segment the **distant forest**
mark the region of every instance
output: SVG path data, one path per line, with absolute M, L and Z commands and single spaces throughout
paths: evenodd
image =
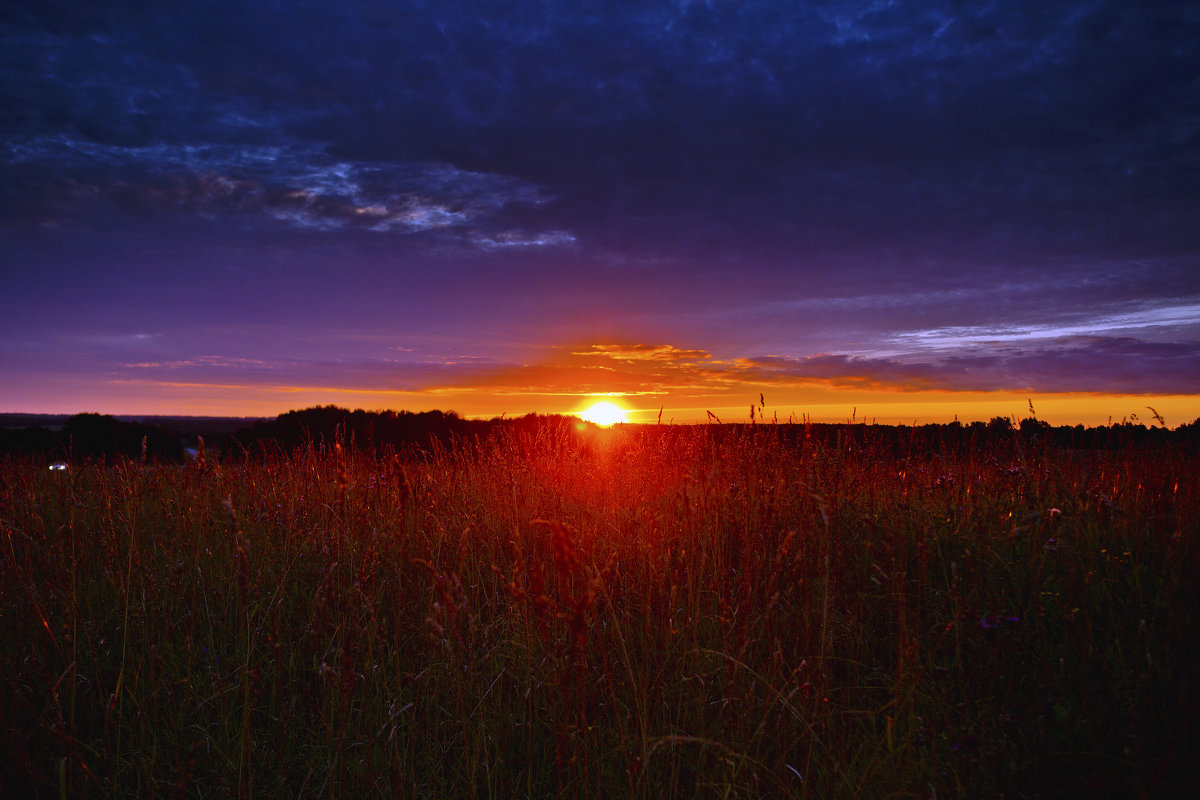
M 336 442 L 348 450 L 367 452 L 391 451 L 416 455 L 431 448 L 451 448 L 490 436 L 500 430 L 530 433 L 563 427 L 586 431 L 599 429 L 572 416 L 532 414 L 512 419 L 468 420 L 451 411 L 354 411 L 331 405 L 286 412 L 274 419 L 158 417 L 129 420 L 90 412 L 63 418 L 0 414 L 0 455 L 77 463 L 125 458 L 176 464 L 200 456 L 230 460 L 289 453 L 304 447 L 332 447 Z M 883 447 L 894 451 L 967 450 L 1010 442 L 1072 450 L 1114 449 L 1147 446 L 1193 450 L 1200 448 L 1200 419 L 1174 429 L 1127 421 L 1100 427 L 1054 426 L 1032 417 L 1018 421 L 999 416 L 987 422 L 895 426 L 860 423 L 818 423 L 756 424 L 789 443 L 816 442 L 828 446 Z M 755 427 L 752 422 L 703 425 L 716 440 Z M 692 426 L 640 424 L 627 426 L 651 435 L 669 435 L 669 431 Z M 41 424 L 12 425 L 32 420 Z

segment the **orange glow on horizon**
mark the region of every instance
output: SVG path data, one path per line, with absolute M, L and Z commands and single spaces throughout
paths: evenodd
M 1154 425 L 1153 412 L 1160 413 L 1170 429 L 1200 419 L 1200 395 L 1173 394 L 1037 393 L 1025 391 L 901 391 L 884 388 L 850 388 L 812 382 L 802 385 L 765 384 L 747 380 L 707 382 L 692 374 L 696 381 L 671 385 L 650 375 L 633 374 L 623 383 L 602 386 L 596 377 L 608 372 L 586 371 L 586 383 L 574 372 L 558 376 L 534 371 L 527 375 L 504 375 L 502 381 L 482 379 L 450 387 L 416 387 L 405 390 L 368 386 L 270 384 L 224 380 L 182 382 L 144 379 L 95 381 L 69 374 L 13 384 L 0 403 L 2 412 L 66 414 L 93 412 L 122 415 L 221 416 L 272 417 L 293 410 L 330 404 L 352 409 L 425 411 L 434 409 L 455 412 L 467 418 L 518 417 L 528 413 L 564 414 L 590 420 L 590 406 L 606 401 L 620 408 L 621 416 L 605 423 L 705 424 L 710 411 L 725 423 L 750 423 L 749 406 L 765 394 L 765 407 L 756 409 L 756 422 L 856 422 L 899 424 L 987 421 L 993 417 L 1026 418 L 1032 400 L 1037 418 L 1053 425 L 1101 426 L 1124 420 Z
M 620 423 L 628 422 L 628 413 L 625 409 L 610 401 L 600 401 L 592 404 L 586 409 L 579 413 L 580 419 L 602 427 L 608 427 Z

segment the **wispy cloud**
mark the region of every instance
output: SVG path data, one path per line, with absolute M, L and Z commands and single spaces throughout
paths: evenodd
M 1037 343 L 1035 347 L 967 350 L 907 358 L 868 357 L 842 354 L 820 354 L 804 357 L 769 355 L 720 360 L 703 350 L 644 344 L 594 344 L 539 363 L 482 370 L 460 383 L 430 387 L 445 391 L 471 387 L 490 391 L 552 394 L 612 392 L 661 395 L 685 393 L 723 394 L 742 393 L 764 387 L 817 387 L 879 391 L 1007 391 L 1125 393 L 1139 394 L 1200 392 L 1200 341 L 1181 343 L 1156 343 L 1129 337 L 1072 337 Z
M 235 383 L 250 386 L 338 387 L 346 391 L 413 391 L 450 381 L 470 381 L 472 376 L 496 369 L 496 365 L 485 358 L 462 356 L 433 359 L 345 358 L 286 358 L 266 359 L 216 355 L 196 355 L 189 358 L 136 361 L 113 364 L 108 370 L 121 379 L 177 385 L 185 383 L 226 385 Z
M 958 326 L 921 330 L 897 335 L 894 340 L 896 344 L 932 350 L 950 350 L 972 345 L 1066 340 L 1075 337 L 1124 335 L 1154 329 L 1177 329 L 1200 325 L 1200 303 L 1186 302 L 1178 304 L 1158 304 L 1131 311 L 1115 311 L 1104 315 L 1085 316 L 1076 310 L 1073 321 L 1059 320 L 1038 325 Z
M 193 368 L 206 369 L 236 370 L 241 369 L 259 369 L 271 366 L 268 362 L 260 359 L 234 358 L 218 356 L 199 356 L 190 359 L 162 361 L 149 361 L 128 363 L 122 366 L 130 369 L 153 370 L 173 370 Z
M 474 357 L 450 357 L 433 360 L 348 359 L 315 361 L 296 359 L 273 361 L 235 357 L 201 356 L 178 360 L 125 363 L 119 372 L 132 379 L 297 386 L 337 386 L 349 391 L 399 391 L 446 395 L 481 393 L 496 396 L 573 396 L 590 394 L 724 396 L 758 392 L 767 387 L 906 392 L 933 391 L 1084 392 L 1093 393 L 1166 394 L 1200 392 L 1200 342 L 1156 343 L 1129 337 L 1072 337 L 1038 343 L 1031 347 L 975 348 L 911 358 L 868 357 L 844 354 L 816 354 L 804 357 L 768 355 L 718 359 L 705 350 L 664 344 L 600 343 L 549 351 L 546 358 L 520 364 L 507 364 Z
M 501 231 L 490 235 L 480 234 L 472 237 L 472 241 L 486 249 L 517 248 L 523 248 L 566 245 L 575 242 L 575 237 L 566 231 L 554 230 L 540 233 L 531 233 L 524 231 Z
M 644 361 L 703 361 L 711 358 L 711 353 L 704 350 L 686 350 L 670 345 L 626 344 L 593 344 L 583 351 L 572 351 L 572 356 L 599 356 L 625 362 Z
M 271 146 L 203 143 L 124 146 L 61 135 L 51 137 L 28 138 L 10 143 L 5 160 L 13 165 L 40 168 L 54 174 L 63 169 L 73 172 L 69 187 L 57 186 L 59 213 L 71 213 L 62 204 L 107 202 L 151 212 L 180 211 L 206 216 L 270 219 L 297 228 L 323 231 L 354 229 L 385 233 L 455 232 L 466 242 L 485 248 L 562 246 L 576 239 L 566 230 L 515 230 L 503 228 L 495 216 L 509 207 L 538 208 L 552 199 L 541 188 L 527 181 L 507 175 L 465 170 L 443 163 L 405 163 L 336 160 L 319 145 L 290 142 Z

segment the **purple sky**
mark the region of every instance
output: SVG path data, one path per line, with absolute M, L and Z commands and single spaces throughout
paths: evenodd
M 942 398 L 941 416 L 969 418 L 980 397 L 1110 397 L 1108 416 L 1169 405 L 1172 426 L 1200 416 L 1200 11 L 1194 3 L 1040 2 L 502 2 L 9 2 L 0 22 L 0 411 L 274 413 L 319 402 L 488 414 L 570 410 L 587 394 L 622 393 L 627 405 L 688 419 L 705 408 L 744 408 L 761 393 L 783 410 L 883 408 L 887 397 Z

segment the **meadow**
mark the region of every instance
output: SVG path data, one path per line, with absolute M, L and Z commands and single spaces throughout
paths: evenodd
M 962 448 L 865 434 L 814 438 L 795 426 L 620 426 L 600 431 L 559 422 L 495 431 L 486 438 L 395 452 L 319 442 L 292 452 L 266 449 L 253 459 L 161 466 L 128 459 L 49 472 L 44 462 L 9 458 L 0 467 L 0 795 L 53 797 L 629 797 L 1157 797 L 1185 795 L 1200 777 L 1200 462 L 1194 450 L 1155 445 L 1070 450 L 1012 435 Z

